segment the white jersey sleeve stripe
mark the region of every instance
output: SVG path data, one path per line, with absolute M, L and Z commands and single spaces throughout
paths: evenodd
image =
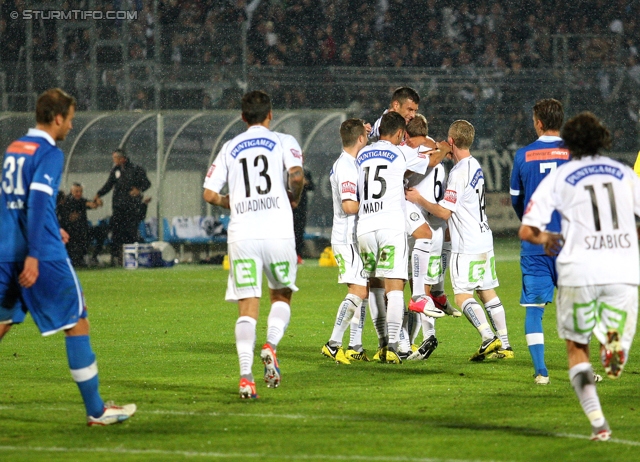
M 36 182 L 30 184 L 30 190 L 37 190 L 45 193 L 51 196 L 53 196 L 53 188 L 50 186 L 45 184 L 39 183 L 34 183 Z

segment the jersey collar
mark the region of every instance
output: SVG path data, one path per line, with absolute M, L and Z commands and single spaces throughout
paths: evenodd
M 547 143 L 561 141 L 563 139 L 557 136 L 543 135 L 539 137 L 538 140 L 539 141 Z
M 46 139 L 52 146 L 56 146 L 56 144 L 54 140 L 49 134 L 44 131 L 37 129 L 33 128 L 30 128 L 26 136 L 33 137 L 38 137 Z

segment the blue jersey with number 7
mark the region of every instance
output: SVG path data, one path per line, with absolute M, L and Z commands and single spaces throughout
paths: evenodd
M 529 200 L 544 177 L 561 165 L 569 160 L 569 150 L 565 147 L 561 138 L 556 136 L 542 136 L 533 143 L 518 150 L 515 154 L 510 184 L 510 192 L 513 206 L 519 219 L 521 220 Z M 544 251 L 541 245 L 536 245 L 523 241 L 521 248 L 521 255 L 544 255 Z M 559 212 L 554 212 L 552 219 L 546 229 L 551 232 L 561 232 Z

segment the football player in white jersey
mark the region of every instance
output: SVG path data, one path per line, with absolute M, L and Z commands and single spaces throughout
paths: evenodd
M 483 174 L 480 164 L 470 153 L 469 149 L 473 143 L 475 132 L 474 128 L 467 120 L 457 120 L 450 127 L 448 133 L 448 142 L 452 148 L 452 157 L 455 163 L 449 174 L 447 186 L 443 200 L 436 204 L 424 200 L 414 188 L 407 191 L 407 199 L 415 202 L 437 217 L 447 220 L 452 242 L 452 253 L 449 267 L 456 303 L 482 337 L 482 343 L 478 350 L 471 356 L 470 361 L 481 361 L 494 352 L 496 358 L 514 358 L 514 353 L 509 342 L 504 308 L 494 289 L 499 285 L 495 267 L 492 232 L 488 224 L 485 209 L 485 187 Z M 489 318 L 490 325 L 483 309 L 473 296 L 475 291 L 484 305 Z
M 381 281 L 374 278 L 370 282 L 370 291 L 369 308 L 371 316 L 379 341 L 379 348 L 373 359 L 379 360 L 379 353 L 383 344 L 386 344 L 388 334 L 386 328 L 387 324 L 386 315 L 385 290 Z M 388 108 L 383 115 L 391 112 L 395 112 L 401 115 L 407 123 L 415 117 L 419 106 L 420 98 L 417 92 L 413 89 L 409 87 L 399 87 L 394 91 Z M 381 116 L 372 127 L 368 124 L 364 125 L 367 129 L 369 139 L 373 141 L 379 139 L 379 126 L 383 116 Z M 428 234 L 424 234 L 425 229 L 421 228 L 418 232 L 418 238 L 425 239 L 431 239 L 430 231 Z
M 409 87 L 399 87 L 394 92 L 388 109 L 383 114 L 383 115 L 389 112 L 396 112 L 405 118 L 406 123 L 410 122 L 415 116 L 418 110 L 420 98 L 417 92 L 413 89 Z M 368 134 L 369 139 L 377 139 L 380 137 L 379 128 L 382 117 L 382 115 L 374 124 Z
M 435 336 L 435 317 L 425 316 L 423 312 L 426 306 L 425 299 L 430 297 L 435 303 L 437 308 L 454 317 L 460 317 L 462 313 L 451 306 L 448 302 L 444 293 L 444 275 L 449 252 L 443 258 L 443 249 L 446 231 L 446 221 L 430 214 L 416 204 L 410 202 L 406 205 L 418 208 L 413 214 L 418 213 L 425 220 L 432 232 L 431 246 L 426 250 L 413 248 L 411 256 L 412 263 L 411 267 L 414 299 L 409 305 L 412 314 L 419 316 L 419 324 L 412 334 L 412 341 L 422 324 L 424 338 L 421 346 L 406 359 L 410 360 L 427 359 L 438 346 L 438 342 Z M 423 197 L 432 203 L 436 203 L 443 198 L 446 182 L 446 174 L 445 169 L 441 162 L 450 149 L 447 143 L 436 144 L 434 140 L 428 136 L 428 124 L 426 118 L 418 113 L 407 125 L 407 133 L 409 137 L 406 141 L 407 146 L 415 146 L 426 141 L 429 146 L 440 147 L 441 155 L 431 155 L 430 166 L 425 175 L 414 173 L 407 179 L 407 188 L 414 188 Z M 416 220 L 410 216 L 408 222 Z M 411 246 L 411 237 L 409 241 Z
M 385 338 L 380 346 L 379 357 L 381 361 L 399 364 L 401 360 L 397 353 L 398 342 L 402 325 L 404 308 L 403 289 L 407 276 L 407 267 L 408 253 L 405 220 L 404 177 L 407 168 L 407 161 L 404 154 L 397 146 L 404 139 L 406 123 L 404 118 L 396 112 L 389 112 L 382 117 L 380 125 L 380 140 L 361 150 L 357 157 L 357 163 L 360 170 L 358 188 L 360 202 L 357 231 L 359 245 L 365 272 L 370 278 L 384 278 L 384 285 L 387 298 L 387 321 L 388 345 Z M 414 167 L 420 173 L 424 173 L 428 166 L 428 156 L 419 168 Z
M 267 277 L 270 290 L 271 307 L 268 319 L 267 340 L 261 351 L 261 358 L 264 364 L 264 379 L 269 387 L 277 387 L 280 382 L 280 372 L 276 354 L 277 346 L 284 334 L 290 319 L 290 305 L 292 293 L 298 290 L 295 284 L 297 265 L 293 228 L 292 206 L 297 205 L 302 191 L 304 179 L 300 146 L 292 136 L 269 130 L 272 114 L 271 100 L 264 91 L 251 91 L 242 97 L 242 117 L 248 126 L 248 130 L 224 144 L 208 172 L 204 184 L 204 200 L 231 210 L 227 237 L 230 266 L 226 300 L 238 303 L 239 317 L 236 323 L 235 332 L 241 375 L 239 390 L 241 398 L 258 398 L 252 370 L 263 270 Z M 229 194 L 224 196 L 219 193 L 226 184 L 229 188 Z M 285 189 L 284 171 L 288 172 L 288 190 Z
M 602 411 L 589 358 L 589 345 L 592 333 L 598 338 L 602 363 L 610 379 L 619 377 L 627 360 L 637 323 L 639 271 L 638 241 L 634 215 L 640 216 L 640 180 L 632 169 L 614 160 L 598 154 L 600 149 L 609 149 L 611 145 L 611 134 L 592 113 L 583 112 L 567 122 L 560 133 L 571 154 L 571 159 L 544 178 L 532 196 L 527 206 L 519 233 L 520 238 L 535 244 L 543 244 L 549 256 L 557 254 L 556 266 L 558 274 L 557 319 L 559 336 L 566 340 L 569 363 L 569 377 L 582 407 L 592 426 L 591 440 L 609 440 L 611 432 Z M 545 232 L 555 209 L 561 214 L 561 234 Z
M 350 364 L 350 360 L 369 361 L 362 346 L 362 333 L 368 300 L 367 279 L 363 273 L 363 265 L 360 255 L 356 233 L 357 216 L 359 205 L 357 190 L 359 175 L 356 159 L 358 152 L 367 145 L 367 136 L 364 122 L 360 119 L 348 119 L 342 123 L 340 129 L 343 151 L 331 168 L 330 181 L 332 191 L 334 216 L 331 238 L 332 250 L 339 268 L 339 283 L 347 284 L 348 293 L 340 305 L 330 340 L 322 348 L 321 353 L 339 363 Z M 345 353 L 342 348 L 342 341 L 345 331 L 351 325 L 349 349 Z

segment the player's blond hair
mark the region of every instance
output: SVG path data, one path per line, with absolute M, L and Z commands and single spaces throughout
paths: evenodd
M 417 114 L 407 125 L 406 131 L 410 138 L 411 137 L 424 136 L 424 137 L 428 136 L 428 123 L 425 117 L 421 114 Z
M 452 138 L 454 143 L 457 148 L 465 150 L 469 149 L 473 143 L 475 134 L 475 130 L 472 124 L 465 120 L 455 120 L 449 128 L 448 136 Z

